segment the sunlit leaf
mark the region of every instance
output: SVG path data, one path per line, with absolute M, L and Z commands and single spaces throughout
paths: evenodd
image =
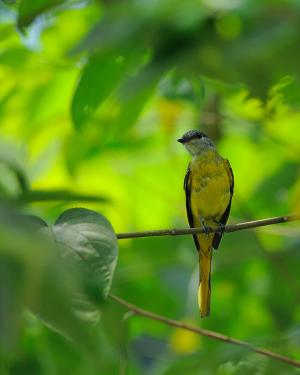
M 119 94 L 121 108 L 117 120 L 118 125 L 122 127 L 125 130 L 134 125 L 148 101 L 154 93 L 156 87 L 160 79 L 164 72 L 164 67 L 152 66 L 151 64 L 145 67 L 135 76 L 124 83 L 120 89 Z
M 0 152 L 0 164 L 4 164 L 14 175 L 21 191 L 26 192 L 28 188 L 28 183 L 26 174 L 16 157 L 10 152 L 5 152 L 5 148 L 1 148 L 3 149 Z
M 79 129 L 89 120 L 93 113 L 102 102 L 107 99 L 116 88 L 120 85 L 126 74 L 135 63 L 135 59 L 139 57 L 134 50 L 130 51 L 126 50 L 122 51 L 99 53 L 91 56 L 89 61 L 83 70 L 72 101 L 71 109 L 72 119 L 75 127 Z

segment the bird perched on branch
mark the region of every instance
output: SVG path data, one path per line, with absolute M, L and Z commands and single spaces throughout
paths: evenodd
M 205 317 L 209 315 L 210 311 L 211 287 L 211 265 L 213 248 L 217 249 L 221 240 L 224 229 L 226 223 L 230 212 L 234 183 L 233 173 L 229 161 L 220 156 L 213 142 L 208 136 L 201 132 L 196 130 L 191 130 L 184 134 L 178 141 L 183 144 L 192 157 L 185 176 L 184 182 L 184 186 L 186 197 L 186 207 L 188 219 L 190 227 L 203 227 L 204 233 L 197 234 L 193 235 L 194 241 L 199 254 L 200 279 L 198 293 L 198 301 L 201 317 Z M 209 233 L 208 227 L 219 228 L 219 232 L 215 233 Z

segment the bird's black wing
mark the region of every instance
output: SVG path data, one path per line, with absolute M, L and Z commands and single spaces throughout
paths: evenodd
M 231 194 L 229 202 L 226 209 L 221 218 L 220 223 L 221 225 L 225 225 L 228 219 L 231 207 L 231 202 L 233 194 L 234 184 L 234 178 L 232 169 L 228 160 L 224 158 L 224 164 L 229 177 L 230 183 L 230 194 Z M 213 243 L 212 244 L 214 249 L 217 249 L 221 240 L 223 233 L 216 233 L 213 239 Z
M 186 208 L 188 220 L 190 227 L 192 228 L 194 227 L 194 223 L 193 216 L 191 208 L 191 173 L 190 166 L 189 164 L 184 180 L 184 188 L 186 196 Z M 197 250 L 199 250 L 199 245 L 196 234 L 195 236 L 194 234 L 193 237 Z

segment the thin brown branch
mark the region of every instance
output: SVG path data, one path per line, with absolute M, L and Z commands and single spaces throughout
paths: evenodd
M 130 311 L 134 312 L 137 315 L 143 316 L 150 319 L 155 320 L 167 325 L 185 330 L 220 341 L 245 348 L 249 350 L 268 357 L 279 361 L 284 362 L 295 367 L 300 368 L 300 361 L 265 349 L 256 347 L 249 343 L 244 341 L 240 340 L 212 331 L 201 328 L 198 328 L 188 324 L 156 314 L 138 307 L 116 296 L 110 294 L 109 297 L 116 302 L 125 307 Z
M 196 228 L 172 229 L 152 230 L 137 232 L 121 233 L 117 234 L 117 239 L 123 239 L 144 237 L 163 236 L 170 236 L 185 235 L 208 232 L 211 233 L 219 232 L 221 228 L 208 228 L 198 227 Z M 300 214 L 294 214 L 292 215 L 280 216 L 276 217 L 257 220 L 246 222 L 230 225 L 228 225 L 224 228 L 224 232 L 233 232 L 241 230 L 255 228 L 270 225 L 289 222 L 294 221 L 300 221 Z

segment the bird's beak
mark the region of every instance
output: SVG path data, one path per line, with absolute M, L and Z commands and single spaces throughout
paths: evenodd
M 182 138 L 177 139 L 178 142 L 183 144 L 184 142 L 185 144 L 185 140 Z

